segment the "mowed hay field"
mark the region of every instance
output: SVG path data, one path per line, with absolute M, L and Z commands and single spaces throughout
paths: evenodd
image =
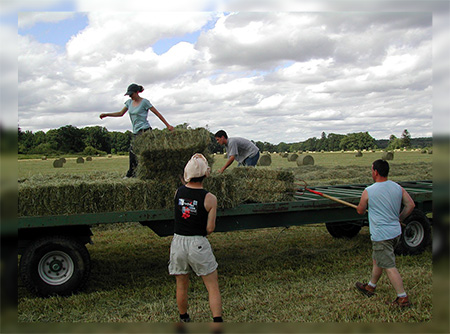
M 397 265 L 414 306 L 404 310 L 392 309 L 383 302 L 395 299 L 395 292 L 384 274 L 377 287 L 377 295 L 369 299 L 357 292 L 354 286 L 356 281 L 366 282 L 371 276 L 371 246 L 368 228 L 364 227 L 356 237 L 350 240 L 336 239 L 330 236 L 324 224 L 317 224 L 283 229 L 277 228 L 212 234 L 209 238 L 219 265 L 219 282 L 221 289 L 225 322 L 280 323 L 287 322 L 320 323 L 336 322 L 357 324 L 366 323 L 424 323 L 427 327 L 432 317 L 432 260 L 431 245 L 422 255 L 397 257 Z M 93 245 L 87 245 L 92 261 L 91 278 L 83 291 L 70 297 L 38 298 L 28 293 L 19 280 L 18 319 L 19 323 L 66 322 L 89 323 L 105 322 L 124 323 L 148 322 L 168 323 L 177 321 L 178 315 L 175 297 L 175 278 L 168 275 L 167 267 L 171 237 L 160 238 L 149 229 L 137 223 L 104 225 L 93 228 Z M 309 185 L 361 183 L 371 183 L 370 164 L 382 156 L 382 152 L 363 152 L 363 157 L 355 157 L 353 152 L 341 153 L 311 153 L 315 161 L 314 166 L 299 166 L 276 154 L 272 154 L 272 166 L 256 168 L 280 168 L 292 170 L 297 180 L 305 180 Z M 68 158 L 63 168 L 53 168 L 52 160 L 19 160 L 18 179 L 38 174 L 46 175 L 55 173 L 74 174 L 104 171 L 125 174 L 128 167 L 128 157 L 98 158 L 78 165 L 75 158 Z M 391 179 L 398 181 L 432 179 L 432 155 L 415 152 L 396 152 L 391 162 Z M 189 292 L 189 312 L 194 322 L 209 322 L 211 318 L 206 291 L 200 278 L 192 276 Z M 222 155 L 217 155 L 212 170 L 220 168 L 226 161 Z M 425 327 L 415 325 L 418 330 Z

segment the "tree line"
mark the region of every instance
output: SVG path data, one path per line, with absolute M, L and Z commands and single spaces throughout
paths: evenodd
M 71 125 L 67 125 L 56 129 L 51 129 L 46 132 L 42 131 L 35 132 L 18 130 L 18 154 L 27 154 L 55 155 L 64 154 L 82 154 L 86 155 L 109 154 L 127 154 L 132 138 L 132 131 L 119 132 L 115 131 L 109 131 L 104 127 L 98 126 L 79 128 Z M 302 142 L 287 143 L 283 142 L 276 144 L 266 142 L 256 141 L 255 145 L 262 151 L 275 152 L 324 151 L 385 149 L 410 148 L 432 147 L 432 138 L 412 138 L 409 132 L 405 129 L 399 139 L 393 134 L 388 140 L 375 140 L 368 132 L 350 133 L 346 135 L 322 132 L 321 138 L 312 137 Z M 210 132 L 211 137 L 210 152 L 223 153 L 225 149 L 216 143 L 214 134 Z M 184 129 L 188 128 L 188 123 L 175 126 Z

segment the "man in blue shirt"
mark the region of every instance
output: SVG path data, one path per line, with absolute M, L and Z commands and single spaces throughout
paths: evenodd
M 404 289 L 402 279 L 396 267 L 394 250 L 401 236 L 401 228 L 400 223 L 406 219 L 411 213 L 415 206 L 414 202 L 407 192 L 399 185 L 392 181 L 388 180 L 389 166 L 387 161 L 379 159 L 372 163 L 372 177 L 375 183 L 365 189 L 362 194 L 357 210 L 358 214 L 365 214 L 368 206 L 369 226 L 372 243 L 373 251 L 372 255 L 373 259 L 372 275 L 370 281 L 366 284 L 356 282 L 356 288 L 364 294 L 370 297 L 374 295 L 377 283 L 384 269 L 390 281 L 397 293 L 397 298 L 388 304 L 404 307 L 411 305 L 408 297 Z M 404 207 L 401 211 L 402 203 Z

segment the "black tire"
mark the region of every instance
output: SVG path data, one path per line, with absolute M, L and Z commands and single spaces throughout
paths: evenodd
M 326 227 L 328 231 L 333 237 L 338 238 L 347 238 L 349 239 L 354 237 L 358 234 L 362 227 L 362 226 L 358 224 L 348 223 L 326 223 Z
M 72 238 L 64 236 L 50 236 L 35 240 L 27 247 L 22 256 L 20 262 L 20 276 L 25 287 L 32 293 L 42 297 L 57 295 L 65 296 L 70 295 L 78 291 L 84 286 L 88 279 L 90 272 L 90 257 L 85 245 Z
M 430 222 L 424 213 L 418 209 L 414 209 L 412 213 L 407 217 L 403 223 L 402 230 L 402 234 L 399 243 L 395 249 L 395 253 L 401 255 L 414 255 L 421 254 L 430 243 L 431 239 L 431 226 Z

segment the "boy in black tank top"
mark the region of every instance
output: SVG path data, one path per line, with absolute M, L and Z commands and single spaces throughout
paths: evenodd
M 203 179 L 209 175 L 210 170 L 206 158 L 200 154 L 195 154 L 189 161 L 185 167 L 184 178 L 187 184 L 179 188 L 176 192 L 174 200 L 175 213 L 174 236 L 172 240 L 170 251 L 169 275 L 175 275 L 177 287 L 176 292 L 177 303 L 181 322 L 189 322 L 190 318 L 187 312 L 188 300 L 189 273 L 193 271 L 196 275 L 201 277 L 209 293 L 209 302 L 214 322 L 222 322 L 222 310 L 221 297 L 218 282 L 217 263 L 210 244 L 206 236 L 214 232 L 217 208 L 217 199 L 213 194 L 203 189 Z

